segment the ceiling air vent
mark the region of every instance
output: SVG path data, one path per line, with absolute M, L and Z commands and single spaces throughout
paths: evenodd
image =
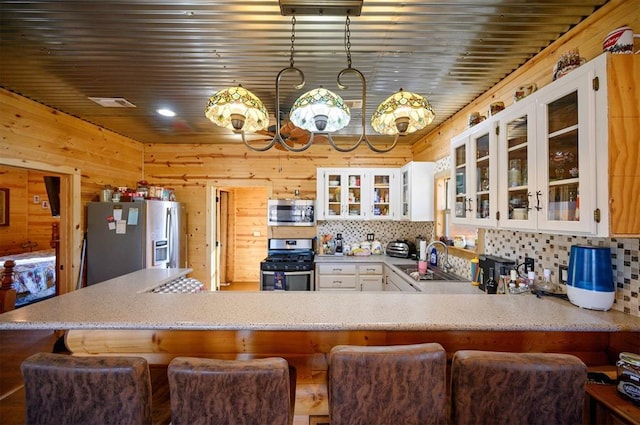
M 282 16 L 300 16 L 304 15 L 323 16 L 360 16 L 362 7 L 363 0 L 279 0 L 279 2 Z
M 104 107 L 113 108 L 135 108 L 136 106 L 130 102 L 123 98 L 96 97 L 89 97 L 89 99 L 98 104 Z

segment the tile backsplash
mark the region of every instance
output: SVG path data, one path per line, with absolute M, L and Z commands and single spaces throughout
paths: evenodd
M 535 258 L 535 272 L 541 278 L 543 269 L 551 269 L 553 282 L 559 283 L 559 265 L 568 266 L 571 245 L 589 245 L 610 247 L 612 254 L 612 262 L 614 277 L 617 288 L 614 309 L 640 318 L 640 304 L 639 300 L 640 286 L 640 238 L 600 238 L 536 233 L 530 232 L 487 229 L 485 236 L 485 246 L 480 251 L 490 255 L 494 255 L 522 263 L 526 256 Z M 389 242 L 398 239 L 406 239 L 416 243 L 417 236 L 422 236 L 429 240 L 433 238 L 434 226 L 431 222 L 364 221 L 322 221 L 318 223 L 318 236 L 341 233 L 346 244 L 364 241 L 368 233 L 374 233 L 376 239 L 384 246 Z M 468 260 L 450 255 L 449 261 L 454 267 L 454 272 L 459 275 L 470 278 L 470 265 Z
M 485 235 L 485 246 L 484 253 L 501 257 L 521 263 L 526 256 L 534 258 L 536 275 L 541 276 L 543 268 L 551 269 L 553 282 L 559 283 L 559 265 L 568 266 L 571 247 L 573 245 L 585 245 L 609 247 L 611 251 L 614 278 L 617 288 L 613 309 L 635 316 L 640 317 L 640 305 L 639 301 L 640 283 L 639 276 L 640 238 L 603 238 L 536 233 L 488 229 Z
M 433 222 L 377 221 L 330 221 L 319 221 L 317 231 L 319 236 L 330 234 L 335 237 L 337 233 L 341 233 L 345 244 L 366 241 L 367 234 L 372 233 L 375 235 L 375 240 L 380 241 L 383 247 L 389 242 L 399 239 L 405 239 L 415 243 L 418 236 L 422 236 L 428 240 L 432 237 L 434 230 Z

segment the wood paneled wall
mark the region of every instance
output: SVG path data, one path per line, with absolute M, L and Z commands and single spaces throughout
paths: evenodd
M 187 204 L 188 240 L 188 266 L 194 269 L 193 277 L 204 280 L 209 274 L 207 266 L 206 210 L 213 207 L 207 204 L 207 192 L 211 187 L 246 188 L 235 194 L 237 237 L 235 241 L 236 262 L 244 262 L 233 267 L 234 278 L 239 280 L 255 276 L 249 281 L 256 281 L 260 262 L 266 254 L 266 238 L 271 237 L 315 237 L 315 228 L 287 230 L 270 228 L 263 231 L 257 228 L 266 222 L 266 202 L 268 198 L 295 198 L 294 191 L 299 190 L 299 199 L 316 199 L 316 167 L 398 167 L 411 161 L 411 148 L 403 145 L 384 155 L 376 154 L 364 147 L 348 154 L 340 154 L 325 144 L 319 144 L 302 153 L 290 153 L 272 149 L 266 152 L 250 152 L 239 140 L 238 144 L 218 145 L 189 145 L 189 150 L 180 144 L 150 144 L 145 146 L 144 176 L 150 183 L 174 188 L 178 200 Z M 263 188 L 264 194 L 258 205 L 252 198 L 258 189 Z M 260 237 L 252 237 L 254 229 L 262 232 Z M 241 198 L 246 207 L 239 207 Z
M 74 167 L 82 171 L 81 194 L 83 205 L 97 197 L 101 188 L 108 184 L 115 186 L 135 186 L 135 182 L 143 178 L 142 166 L 144 145 L 135 141 L 40 104 L 13 93 L 0 89 L 0 155 L 10 158 L 38 161 L 54 165 Z
M 42 202 L 48 199 L 43 177 L 47 175 L 56 175 L 52 173 L 48 173 L 0 165 L 0 187 L 9 189 L 10 207 L 10 217 L 9 226 L 0 227 L 0 256 L 21 253 L 21 252 L 42 250 L 50 248 L 51 232 L 51 223 L 59 222 L 59 218 L 52 217 L 50 208 L 43 208 Z M 34 196 L 38 196 L 39 202 L 34 203 Z M 31 248 L 22 245 L 26 244 L 31 244 Z
M 137 180 L 143 178 L 143 145 L 133 140 L 103 129 L 0 88 L 0 161 L 19 169 L 27 168 L 31 163 L 48 164 L 44 169 L 68 169 L 80 176 L 78 207 L 82 213 L 73 212 L 73 216 L 77 218 L 68 227 L 69 231 L 61 234 L 61 239 L 68 253 L 69 262 L 61 265 L 65 271 L 66 280 L 60 284 L 63 293 L 75 288 L 75 280 L 79 269 L 82 238 L 85 229 L 84 210 L 87 202 L 96 199 L 101 188 L 107 184 L 122 186 L 134 185 Z M 67 214 L 68 210 L 60 213 Z
M 590 60 L 602 53 L 602 41 L 609 32 L 618 27 L 629 24 L 636 32 L 640 31 L 640 0 L 611 0 L 594 13 L 519 68 L 461 110 L 413 146 L 414 161 L 434 161 L 450 155 L 450 139 L 467 129 L 468 114 L 477 111 L 486 116 L 489 105 L 493 102 L 503 101 L 507 107 L 513 103 L 513 94 L 520 85 L 534 83 L 540 88 L 552 82 L 552 70 L 560 56 L 566 51 L 577 48 L 584 59 Z

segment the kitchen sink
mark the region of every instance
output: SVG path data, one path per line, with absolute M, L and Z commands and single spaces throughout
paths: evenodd
M 411 277 L 416 280 L 426 281 L 430 280 L 437 281 L 467 281 L 469 280 L 452 273 L 446 272 L 436 267 L 429 266 L 426 274 L 422 275 L 418 275 L 418 268 L 417 264 L 394 264 L 395 268 L 396 267 Z

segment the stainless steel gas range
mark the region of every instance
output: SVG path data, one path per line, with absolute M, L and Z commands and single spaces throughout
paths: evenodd
M 314 275 L 314 258 L 313 243 L 312 239 L 277 239 L 273 238 L 268 240 L 268 256 L 260 263 L 261 273 L 261 290 L 304 291 L 311 291 L 315 290 Z

